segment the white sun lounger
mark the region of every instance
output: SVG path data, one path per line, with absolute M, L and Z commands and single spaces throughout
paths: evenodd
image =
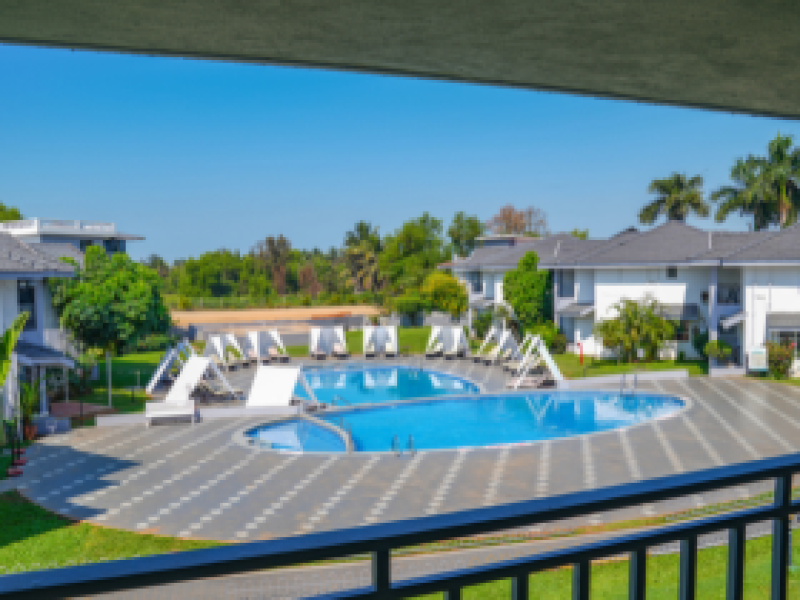
M 163 401 L 159 402 L 147 402 L 145 408 L 145 416 L 148 427 L 153 419 L 160 417 L 190 416 L 193 424 L 195 420 L 195 408 L 194 401 L 191 395 L 197 385 L 202 379 L 205 373 L 211 364 L 209 359 L 204 357 L 191 356 L 183 368 Z
M 300 382 L 309 396 L 311 403 L 318 404 L 316 397 L 302 373 L 301 368 L 296 366 L 271 365 L 269 366 L 259 366 L 246 400 L 246 407 L 286 407 L 291 406 L 297 383 Z

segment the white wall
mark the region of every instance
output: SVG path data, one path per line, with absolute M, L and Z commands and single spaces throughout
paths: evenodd
M 704 330 L 708 321 L 708 306 L 702 302 L 701 294 L 708 290 L 709 272 L 707 267 L 678 267 L 677 279 L 666 278 L 666 268 L 597 269 L 593 271 L 594 287 L 595 319 L 600 320 L 615 317 L 617 313 L 613 306 L 623 299 L 640 300 L 649 295 L 662 304 L 696 304 L 699 308 Z M 575 340 L 583 342 L 585 353 L 591 353 L 599 356 L 605 354 L 601 344 L 591 333 L 591 329 L 581 321 Z M 689 342 L 669 344 L 664 353 L 665 358 L 676 356 L 679 351 L 683 351 L 689 358 L 696 355 L 690 340 Z M 589 278 L 580 270 L 579 302 L 583 302 L 585 292 L 583 282 Z
M 767 339 L 767 329 L 766 325 L 767 313 L 774 312 L 783 312 L 796 313 L 800 312 L 800 267 L 745 267 L 743 276 L 745 312 L 745 349 L 748 353 L 752 349 L 763 346 Z

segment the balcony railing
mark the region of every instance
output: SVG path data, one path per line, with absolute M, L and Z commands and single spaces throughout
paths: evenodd
M 27 230 L 33 234 L 50 233 L 115 233 L 116 229 L 114 223 L 94 221 L 74 220 L 30 219 L 25 220 L 11 221 L 0 223 L 0 231 L 4 231 L 21 233 Z
M 727 529 L 728 535 L 727 599 L 743 598 L 746 525 L 771 520 L 773 524 L 771 600 L 786 600 L 791 516 L 800 510 L 800 503 L 791 501 L 792 475 L 800 470 L 800 453 L 779 457 L 599 489 L 499 506 L 350 529 L 224 547 L 103 563 L 0 577 L 0 595 L 18 598 L 69 597 L 144 588 L 203 578 L 236 574 L 369 553 L 372 565 L 372 586 L 324 596 L 328 598 L 391 599 L 445 591 L 447 599 L 460 598 L 463 587 L 509 578 L 512 582 L 511 598 L 528 599 L 528 583 L 531 573 L 573 565 L 573 599 L 589 600 L 590 561 L 629 553 L 630 599 L 644 599 L 648 548 L 680 540 L 679 597 L 684 600 L 695 599 L 698 536 Z M 775 479 L 775 496 L 772 504 L 621 536 L 614 539 L 426 577 L 392 582 L 391 552 L 399 548 L 616 510 L 768 479 Z

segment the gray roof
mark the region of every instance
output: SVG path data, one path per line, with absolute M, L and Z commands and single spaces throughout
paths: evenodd
M 583 304 L 573 303 L 564 308 L 559 310 L 558 313 L 560 316 L 573 317 L 577 318 L 591 316 L 594 311 L 594 304 Z
M 800 329 L 800 313 L 767 313 L 767 328 L 787 328 Z
M 670 221 L 647 231 L 624 231 L 608 239 L 579 240 L 566 233 L 539 239 L 531 243 L 507 248 L 479 248 L 469 257 L 453 264 L 452 268 L 460 270 L 475 270 L 483 268 L 513 268 L 526 253 L 532 250 L 538 253 L 542 268 L 563 268 L 649 265 L 726 264 L 769 262 L 789 262 L 800 263 L 800 224 L 776 231 L 741 232 L 706 231 L 676 221 Z
M 58 260 L 63 257 L 71 258 L 76 261 L 79 265 L 83 265 L 84 253 L 71 243 L 55 243 L 45 242 L 43 243 L 34 243 L 28 244 L 38 251 L 47 255 L 53 259 Z
M 43 365 L 71 365 L 75 362 L 64 353 L 52 348 L 29 342 L 22 340 L 18 340 L 14 350 L 23 363 Z
M 545 262 L 557 256 L 570 256 L 597 243 L 597 240 L 580 240 L 569 234 L 557 234 L 550 236 L 536 239 L 509 247 L 483 247 L 475 249 L 469 257 L 450 264 L 450 268 L 461 270 L 472 270 L 496 268 L 514 268 L 527 253 L 533 251 L 539 256 L 540 262 Z
M 0 273 L 41 273 L 51 276 L 55 275 L 72 276 L 74 271 L 71 266 L 54 258 L 50 255 L 40 251 L 33 245 L 27 244 L 8 234 L 0 234 Z

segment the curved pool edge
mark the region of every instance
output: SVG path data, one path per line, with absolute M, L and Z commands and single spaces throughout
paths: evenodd
M 528 447 L 568 440 L 579 440 L 612 433 L 626 433 L 641 427 L 652 426 L 653 421 L 664 422 L 679 417 L 695 406 L 694 400 L 688 396 L 663 392 L 648 392 L 648 396 L 655 396 L 681 400 L 683 406 L 670 414 L 607 430 L 561 437 L 554 439 L 479 445 L 467 445 L 454 448 L 435 448 L 410 451 L 378 450 L 367 450 L 359 451 L 348 449 L 353 445 L 350 437 L 344 430 L 334 424 L 312 416 L 307 413 L 288 415 L 244 427 L 235 431 L 232 436 L 235 443 L 252 451 L 266 452 L 285 455 L 331 456 L 408 455 L 447 452 L 454 453 L 477 450 L 495 450 L 507 448 Z M 257 446 L 246 436 L 246 432 L 263 425 L 282 423 L 298 419 L 305 419 L 334 431 L 342 438 L 348 448 L 347 452 L 317 451 L 299 451 L 268 448 Z M 345 413 L 370 408 L 382 408 L 395 405 L 405 405 L 414 403 L 453 400 L 455 396 L 434 396 L 390 402 L 363 404 L 355 406 L 325 409 L 325 414 Z M 532 390 L 515 390 L 506 392 L 494 392 L 482 394 L 465 394 L 461 399 L 478 401 L 484 397 L 497 395 L 512 396 L 531 394 Z M 609 393 L 613 390 L 593 389 L 579 390 L 586 393 Z M 561 390 L 553 388 L 533 392 L 568 392 L 577 390 Z

